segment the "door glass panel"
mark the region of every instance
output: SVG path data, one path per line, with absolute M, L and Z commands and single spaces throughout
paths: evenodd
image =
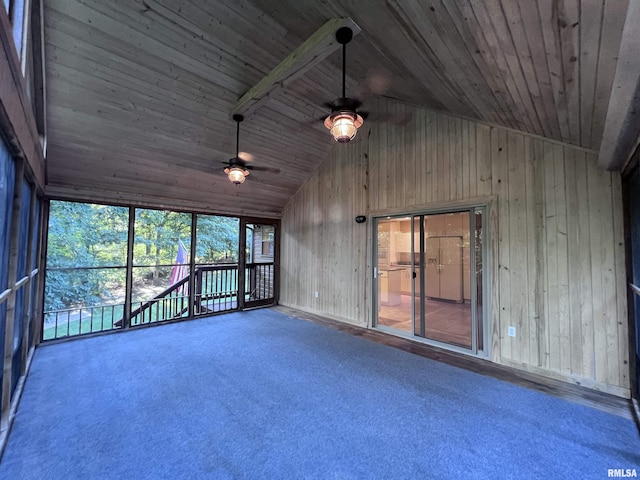
M 245 306 L 263 305 L 273 301 L 274 297 L 275 274 L 276 226 L 272 224 L 265 224 L 251 223 L 246 225 L 246 238 L 245 253 L 246 257 L 245 274 Z
M 470 244 L 469 211 L 425 216 L 424 220 L 425 278 L 425 294 L 424 298 L 425 312 L 425 337 L 450 344 L 468 348 L 472 347 L 470 271 Z
M 412 288 L 411 221 L 409 217 L 403 218 L 379 219 L 377 226 L 377 296 L 378 308 L 377 324 L 411 333 L 412 329 L 412 311 L 411 292 Z

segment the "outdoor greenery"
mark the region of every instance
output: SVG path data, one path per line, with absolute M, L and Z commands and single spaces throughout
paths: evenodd
M 46 268 L 45 311 L 119 303 L 123 303 L 126 275 L 129 208 L 72 202 L 52 201 L 50 208 Z M 186 251 L 185 263 L 188 263 L 191 241 L 191 214 L 170 211 L 135 208 L 133 265 L 144 266 L 145 275 L 135 275 L 135 282 L 167 286 L 172 268 L 165 267 L 176 264 L 179 241 L 183 244 Z M 198 214 L 197 223 L 196 262 L 205 264 L 237 261 L 239 230 L 239 219 L 235 218 Z

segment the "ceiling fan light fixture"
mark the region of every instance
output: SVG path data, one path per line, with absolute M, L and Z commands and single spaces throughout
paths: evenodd
M 339 143 L 348 143 L 356 136 L 358 128 L 362 126 L 363 122 L 363 118 L 355 112 L 347 111 L 340 111 L 330 115 L 326 118 L 324 123 L 325 127 L 329 129 L 334 139 Z
M 233 166 L 224 169 L 225 174 L 227 174 L 230 181 L 236 185 L 240 185 L 240 184 L 244 183 L 245 179 L 249 174 L 249 170 L 237 166 Z

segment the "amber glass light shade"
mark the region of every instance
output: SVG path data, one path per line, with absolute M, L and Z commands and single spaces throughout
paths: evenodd
M 224 171 L 228 176 L 229 180 L 233 183 L 237 185 L 244 183 L 245 177 L 249 174 L 248 170 L 235 166 L 231 167 L 225 169 Z
M 363 125 L 363 118 L 359 115 L 353 112 L 345 111 L 340 111 L 328 116 L 325 120 L 324 124 L 330 131 L 335 140 L 340 143 L 347 143 L 353 139 L 356 136 L 358 128 Z

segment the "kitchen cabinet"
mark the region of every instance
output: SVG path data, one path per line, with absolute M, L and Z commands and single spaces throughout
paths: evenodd
M 412 271 L 410 267 L 402 268 L 401 283 L 401 294 L 411 295 L 412 285 Z
M 379 288 L 378 291 L 381 305 L 389 306 L 400 305 L 401 301 L 401 295 L 402 269 L 394 268 L 395 269 L 379 270 L 378 275 Z

